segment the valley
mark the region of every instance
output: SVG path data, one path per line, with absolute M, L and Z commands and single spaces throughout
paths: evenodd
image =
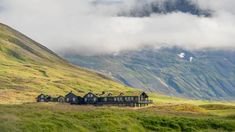
M 102 72 L 97 72 L 93 71 L 73 65 L 63 59 L 47 48 L 34 41 L 17 31 L 5 25 L 0 24 L 0 128 L 1 132 L 30 132 L 53 131 L 58 132 L 71 131 L 80 131 L 84 132 L 93 131 L 127 131 L 131 132 L 136 131 L 218 131 L 235 131 L 235 121 L 234 117 L 235 105 L 234 101 L 223 101 L 192 99 L 165 95 L 158 91 L 150 90 L 142 85 L 138 85 L 144 87 L 134 88 L 128 82 L 121 84 L 122 80 L 109 76 Z M 146 90 L 149 96 L 150 100 L 153 100 L 153 104 L 145 107 L 131 107 L 101 106 L 97 107 L 89 105 L 80 106 L 63 103 L 36 103 L 36 96 L 42 93 L 51 95 L 55 97 L 70 92 L 77 94 L 83 94 L 91 91 L 95 93 L 110 92 L 115 94 L 123 92 L 128 93 L 133 93 Z M 141 68 L 138 58 L 132 60 Z M 117 69 L 121 69 L 117 63 L 119 61 L 115 61 Z M 82 65 L 85 63 L 84 59 L 80 59 Z M 156 86 L 167 85 L 162 82 Z M 188 59 L 185 65 L 189 65 Z M 109 62 L 110 66 L 115 66 Z M 179 59 L 179 62 L 184 61 Z M 89 57 L 87 60 L 91 60 Z
M 0 132 L 235 132 L 235 7 L 235 0 L 68 0 L 0 0 Z

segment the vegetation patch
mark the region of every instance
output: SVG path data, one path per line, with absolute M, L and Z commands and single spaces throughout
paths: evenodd
M 207 111 L 205 109 L 195 105 L 189 104 L 162 104 L 160 105 L 156 105 L 152 107 L 155 109 L 161 110 L 172 111 L 179 111 L 188 112 L 203 113 Z
M 46 72 L 45 70 L 37 70 L 45 77 L 49 77 Z
M 16 59 L 20 60 L 24 60 L 24 58 L 18 53 L 13 50 L 9 49 L 7 50 L 7 54 L 15 58 Z
M 58 132 L 67 131 L 73 132 L 74 131 L 79 131 L 83 132 L 96 131 L 108 132 L 113 131 L 135 132 L 156 131 L 163 132 L 167 131 L 186 132 L 209 131 L 222 131 L 226 132 L 235 131 L 235 120 L 232 118 L 212 116 L 211 115 L 197 116 L 185 114 L 180 114 L 176 111 L 173 113 L 169 113 L 166 111 L 157 111 L 151 107 L 144 109 L 123 108 L 115 107 L 103 107 L 85 106 L 81 106 L 61 104 L 39 103 L 32 103 L 34 104 L 12 105 L 0 105 L 0 126 L 1 132 L 16 131 L 32 131 L 36 132 L 45 131 L 54 131 Z
M 201 105 L 199 106 L 205 109 L 212 110 L 221 110 L 230 109 L 234 109 L 235 111 L 235 106 L 230 105 L 218 104 L 208 104 L 204 105 Z
M 228 115 L 226 118 L 235 120 L 235 114 L 230 114 L 232 115 Z
M 155 131 L 195 131 L 211 129 L 216 129 L 214 130 L 220 129 L 226 131 L 231 131 L 235 130 L 235 127 L 233 123 L 231 123 L 228 121 L 215 120 L 210 118 L 206 119 L 184 118 L 186 117 L 150 117 L 148 116 L 141 119 L 140 119 L 143 126 L 148 129 Z

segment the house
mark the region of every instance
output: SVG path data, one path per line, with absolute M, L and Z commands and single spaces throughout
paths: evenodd
M 57 98 L 57 102 L 63 103 L 64 101 L 65 103 L 65 98 L 62 96 L 58 96 Z
M 74 94 L 75 93 L 70 92 L 66 95 L 65 96 L 64 100 L 66 103 L 75 104 L 81 104 L 82 100 L 83 101 L 81 97 Z
M 114 94 L 110 93 L 104 93 L 100 95 L 99 94 L 98 100 L 98 104 L 113 104 L 114 102 L 114 97 L 112 95 Z
M 144 92 L 142 92 L 139 97 L 139 101 L 147 101 L 148 99 L 148 95 Z
M 127 106 L 145 106 L 149 104 L 150 103 L 152 103 L 152 101 L 148 100 L 148 95 L 144 92 L 139 92 L 135 93 L 125 93 L 127 94 L 121 93 L 117 95 L 110 94 L 110 93 L 106 95 L 104 94 L 101 95 L 98 100 L 98 104 L 101 105 L 110 105 Z
M 42 94 L 40 94 L 37 98 L 37 102 L 62 102 L 60 103 L 64 102 L 64 97 L 62 96 L 54 97 Z
M 107 105 L 126 106 L 130 106 L 135 107 L 135 106 L 139 107 L 148 105 L 149 104 L 153 102 L 147 98 L 149 98 L 147 94 L 144 92 L 129 92 L 117 94 L 102 92 L 102 94 L 95 94 L 91 92 L 88 93 L 83 96 L 83 98 L 80 96 L 78 96 L 71 92 L 64 96 L 66 97 L 60 96 L 59 96 L 56 98 L 52 98 L 52 97 L 47 95 L 41 94 L 37 97 L 37 101 L 40 102 L 50 102 L 48 101 L 55 102 L 59 102 L 63 103 L 64 102 L 72 104 L 84 104 L 103 105 Z
M 45 95 L 46 94 L 41 94 L 36 98 L 37 100 L 37 102 L 49 102 L 51 100 L 51 96 Z
M 50 102 L 58 102 L 57 98 L 53 97 L 51 97 Z
M 91 92 L 87 93 L 83 98 L 84 103 L 83 101 L 83 103 L 86 104 L 96 104 L 98 102 L 98 98 L 97 95 L 96 95 Z

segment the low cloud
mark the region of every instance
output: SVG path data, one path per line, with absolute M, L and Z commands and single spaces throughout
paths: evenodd
M 59 52 L 66 50 L 80 54 L 93 54 L 118 52 L 124 50 L 138 49 L 141 47 L 148 45 L 157 47 L 168 46 L 181 46 L 189 49 L 208 48 L 235 48 L 235 39 L 232 38 L 235 36 L 235 11 L 232 6 L 235 5 L 234 0 L 206 0 L 193 0 L 189 1 L 199 6 L 197 8 L 212 10 L 213 12 L 212 16 L 208 17 L 193 15 L 189 13 L 179 12 L 174 12 L 163 14 L 158 14 L 154 13 L 147 17 L 129 17 L 117 15 L 122 11 L 132 10 L 138 0 L 127 0 L 123 1 L 119 0 L 112 1 L 108 0 L 97 1 L 89 0 L 49 0 L 45 1 L 37 0 L 0 0 L 0 21 L 17 29 L 39 42 L 53 50 Z M 165 0 L 156 0 L 154 1 L 161 2 Z M 151 2 L 154 0 L 148 0 L 145 2 Z

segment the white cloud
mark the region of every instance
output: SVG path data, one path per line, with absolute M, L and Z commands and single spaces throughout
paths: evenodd
M 212 9 L 218 11 L 224 11 L 229 12 L 234 14 L 235 12 L 235 7 L 234 9 L 235 4 L 235 1 L 233 0 L 190 0 L 193 2 L 198 4 L 201 8 L 208 9 Z
M 127 0 L 123 3 L 107 4 L 103 4 L 95 6 L 91 4 L 94 1 L 84 0 L 49 0 L 45 1 L 39 0 L 0 0 L 0 8 L 2 5 L 3 9 L 0 13 L 0 21 L 17 29 L 55 51 L 68 48 L 75 50 L 80 53 L 97 53 L 116 52 L 129 49 L 137 49 L 142 46 L 147 45 L 153 45 L 157 47 L 166 46 L 180 46 L 192 49 L 199 48 L 223 48 L 230 47 L 235 48 L 235 39 L 232 38 L 235 36 L 235 19 L 234 10 L 231 5 L 235 5 L 234 0 L 208 0 L 208 3 L 203 0 L 199 0 L 200 7 L 215 10 L 215 15 L 209 18 L 196 16 L 189 14 L 177 12 L 163 15 L 154 14 L 149 17 L 117 17 L 116 14 L 121 10 L 127 10 L 134 5 L 135 0 Z

